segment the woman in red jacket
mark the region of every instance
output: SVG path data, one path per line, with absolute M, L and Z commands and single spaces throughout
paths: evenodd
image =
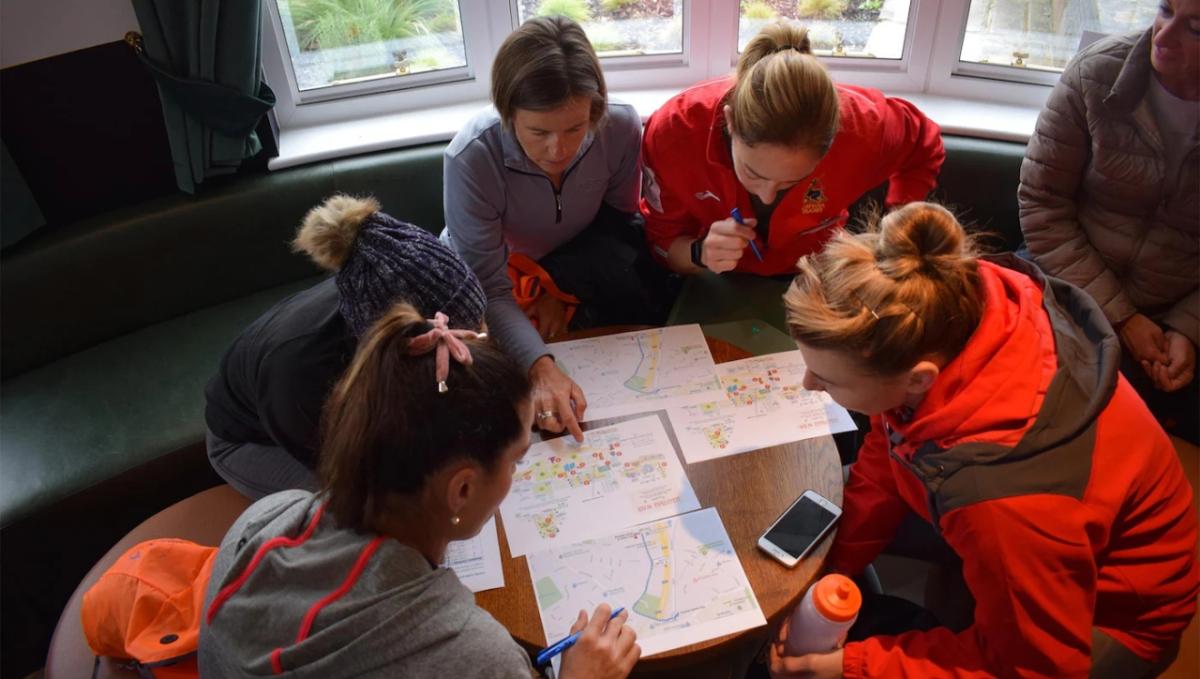
M 844 512 L 828 561 L 834 569 L 857 574 L 881 552 L 908 511 L 932 525 L 962 562 L 963 577 L 975 600 L 974 623 L 962 632 L 941 628 L 868 638 L 831 653 L 789 657 L 773 647 L 771 668 L 775 677 L 971 677 L 994 676 L 1079 677 L 1120 666 L 1122 677 L 1149 676 L 1169 663 L 1195 610 L 1200 580 L 1196 557 L 1197 524 L 1190 488 L 1169 438 L 1118 370 L 1121 347 L 1099 307 L 1084 292 L 1010 256 L 1000 264 L 976 258 L 959 223 L 941 206 L 914 202 L 891 213 L 862 235 L 838 234 L 821 254 L 804 257 L 785 299 L 789 328 L 807 362 L 806 388 L 825 391 L 842 406 L 872 415 L 872 429 L 852 468 L 844 496 Z
M 939 127 L 908 102 L 884 96 L 874 89 L 834 84 L 811 50 L 806 29 L 780 22 L 766 26 L 746 47 L 739 60 L 735 77 L 702 83 L 672 98 L 649 119 L 643 138 L 643 194 L 641 206 L 652 251 L 674 271 L 691 274 L 705 268 L 718 272 L 734 270 L 766 275 L 792 274 L 798 256 L 815 252 L 846 222 L 847 208 L 868 191 L 888 180 L 888 206 L 924 199 L 933 188 L 944 157 Z M 745 219 L 740 223 L 730 216 L 735 207 Z

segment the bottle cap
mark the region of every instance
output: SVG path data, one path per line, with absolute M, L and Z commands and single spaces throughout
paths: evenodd
M 820 579 L 813 587 L 813 594 L 812 601 L 817 612 L 827 619 L 836 622 L 845 622 L 853 619 L 859 612 L 862 602 L 861 593 L 853 581 L 843 575 L 835 574 L 829 574 Z

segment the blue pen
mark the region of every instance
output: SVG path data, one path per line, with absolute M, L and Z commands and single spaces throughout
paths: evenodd
M 582 632 L 583 631 L 573 633 L 549 646 L 545 649 L 538 653 L 535 663 L 536 666 L 540 667 L 548 663 L 555 656 L 566 651 L 576 643 Z M 619 607 L 613 611 L 610 617 L 610 621 L 623 611 L 625 607 Z
M 735 207 L 731 211 L 730 215 L 739 225 L 744 225 L 745 223 L 739 209 Z M 755 240 L 750 240 L 749 244 L 755 257 L 761 262 L 763 261 L 763 257 L 756 244 Z

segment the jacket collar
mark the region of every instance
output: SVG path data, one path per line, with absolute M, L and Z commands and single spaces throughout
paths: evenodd
M 937 442 L 947 434 L 951 438 L 971 432 L 941 432 L 937 435 L 909 431 L 910 426 L 894 413 L 889 414 L 898 437 L 893 443 L 907 440 L 913 447 L 906 455 L 920 455 L 923 465 L 938 469 L 939 474 L 952 473 L 963 466 L 1027 458 L 1076 438 L 1094 422 L 1107 405 L 1116 387 L 1121 351 L 1118 339 L 1099 307 L 1087 293 L 1063 281 L 1047 276 L 1032 264 L 1009 253 L 985 258 L 990 262 L 1025 275 L 1042 290 L 1042 308 L 1047 315 L 1054 338 L 1057 368 L 1033 422 L 1014 446 L 982 442 L 951 443 L 944 449 Z M 915 417 L 940 428 L 944 423 L 918 409 Z
M 1151 46 L 1151 29 L 1148 29 L 1137 38 L 1129 52 L 1108 94 L 1103 101 L 1106 107 L 1115 112 L 1129 113 L 1134 111 L 1139 102 L 1144 98 L 1151 74 L 1150 50 Z

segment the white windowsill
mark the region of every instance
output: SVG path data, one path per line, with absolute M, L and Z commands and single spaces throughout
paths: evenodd
M 487 102 L 480 101 L 285 130 L 280 132 L 280 155 L 269 162 L 269 168 L 275 170 L 364 153 L 449 140 Z M 909 100 L 940 125 L 944 134 L 957 135 L 1026 143 L 1033 130 L 1040 108 L 916 93 L 895 93 L 895 95 Z M 644 120 L 679 89 L 645 90 L 614 92 L 613 97 L 635 106 Z

